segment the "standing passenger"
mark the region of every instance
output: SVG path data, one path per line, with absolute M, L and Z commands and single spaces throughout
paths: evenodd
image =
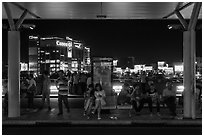
M 27 90 L 28 102 L 28 108 L 34 108 L 33 102 L 34 98 L 34 94 L 36 93 L 36 83 L 34 79 L 32 74 L 30 75 L 29 76 L 29 85 Z
M 43 74 L 43 83 L 42 98 L 42 107 L 43 107 L 45 102 L 45 98 L 46 98 L 48 110 L 50 111 L 51 110 L 50 103 L 50 87 L 51 81 L 50 80 L 48 71 L 45 71 Z
M 71 112 L 70 111 L 68 103 L 68 87 L 66 78 L 65 78 L 62 70 L 60 70 L 59 73 L 59 77 L 56 82 L 56 85 L 59 91 L 58 92 L 58 103 L 59 111 L 58 115 L 62 115 L 63 114 L 62 101 L 63 101 L 65 106 L 67 109 L 67 113 Z

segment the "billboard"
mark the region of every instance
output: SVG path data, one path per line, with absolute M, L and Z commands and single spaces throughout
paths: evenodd
M 113 68 L 112 70 L 113 61 L 112 58 L 94 58 L 93 61 L 93 80 L 94 86 L 96 83 L 100 83 L 107 96 L 110 95 L 111 95 L 112 91 L 112 75 L 111 77 L 112 73 Z

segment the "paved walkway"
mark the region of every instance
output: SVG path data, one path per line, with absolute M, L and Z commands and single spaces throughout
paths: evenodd
M 155 125 L 165 125 L 163 126 L 178 125 L 201 126 L 202 124 L 202 119 L 198 118 L 194 120 L 190 119 L 182 119 L 182 115 L 179 115 L 176 119 L 170 116 L 168 110 L 165 108 L 161 109 L 161 116 L 157 116 L 155 113 L 153 116 L 150 116 L 147 108 L 144 108 L 139 116 L 134 113 L 136 112 L 132 111 L 131 114 L 132 114 L 130 118 L 129 114 L 129 110 L 109 110 L 111 111 L 104 110 L 102 111 L 101 120 L 97 120 L 97 119 L 96 115 L 94 115 L 89 119 L 87 119 L 87 117 L 83 115 L 83 109 L 71 109 L 71 113 L 67 113 L 64 109 L 64 114 L 60 116 L 57 116 L 58 111 L 56 108 L 52 108 L 51 112 L 46 109 L 30 109 L 32 110 L 25 109 L 21 109 L 21 117 L 17 118 L 10 118 L 3 116 L 2 120 L 2 124 L 5 125 L 26 125 L 47 124 L 58 124 L 79 125 L 100 125 L 98 124 L 107 125 L 133 125 L 131 124 L 138 125 L 147 125 L 151 124 Z

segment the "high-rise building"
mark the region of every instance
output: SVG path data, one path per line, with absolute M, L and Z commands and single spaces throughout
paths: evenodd
M 82 71 L 86 69 L 84 67 L 87 63 L 86 59 L 90 58 L 90 48 L 84 47 L 82 43 L 78 41 L 72 40 L 71 38 L 67 39 L 56 37 L 49 37 L 43 38 L 37 37 L 36 36 L 34 40 L 32 35 L 32 38 L 30 35 L 29 40 L 29 70 L 32 71 L 36 72 L 39 74 L 43 72 L 45 70 L 49 71 L 51 74 L 56 72 L 60 70 L 67 71 L 69 70 L 74 71 Z

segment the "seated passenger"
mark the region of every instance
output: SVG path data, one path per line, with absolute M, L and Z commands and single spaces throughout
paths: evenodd
M 102 90 L 102 88 L 101 84 L 97 83 L 95 86 L 95 90 L 94 95 L 96 99 L 95 100 L 95 107 L 92 113 L 94 114 L 97 108 L 98 114 L 98 120 L 102 119 L 101 118 L 101 107 L 105 105 L 106 105 L 106 103 L 104 99 L 106 95 L 105 96 L 105 92 L 106 91 Z
M 131 94 L 131 103 L 133 106 L 133 107 L 137 113 L 137 109 L 138 109 L 141 96 L 140 90 L 140 86 L 138 84 L 134 86 L 136 87 L 134 88 L 132 93 Z
M 117 101 L 118 106 L 119 105 L 130 104 L 131 96 L 129 92 L 129 84 L 125 83 L 123 86 L 123 87 L 120 93 L 119 94 Z
M 152 82 L 150 85 L 150 89 L 148 90 L 149 94 L 150 98 L 151 96 L 152 102 L 152 103 L 156 103 L 157 107 L 157 115 L 160 116 L 160 106 L 159 95 L 156 89 L 155 88 L 154 84 Z
M 88 120 L 89 119 L 90 113 L 91 110 L 95 100 L 94 91 L 94 85 L 93 84 L 89 84 L 88 89 L 84 94 L 85 101 L 84 102 L 84 115 L 87 115 Z

